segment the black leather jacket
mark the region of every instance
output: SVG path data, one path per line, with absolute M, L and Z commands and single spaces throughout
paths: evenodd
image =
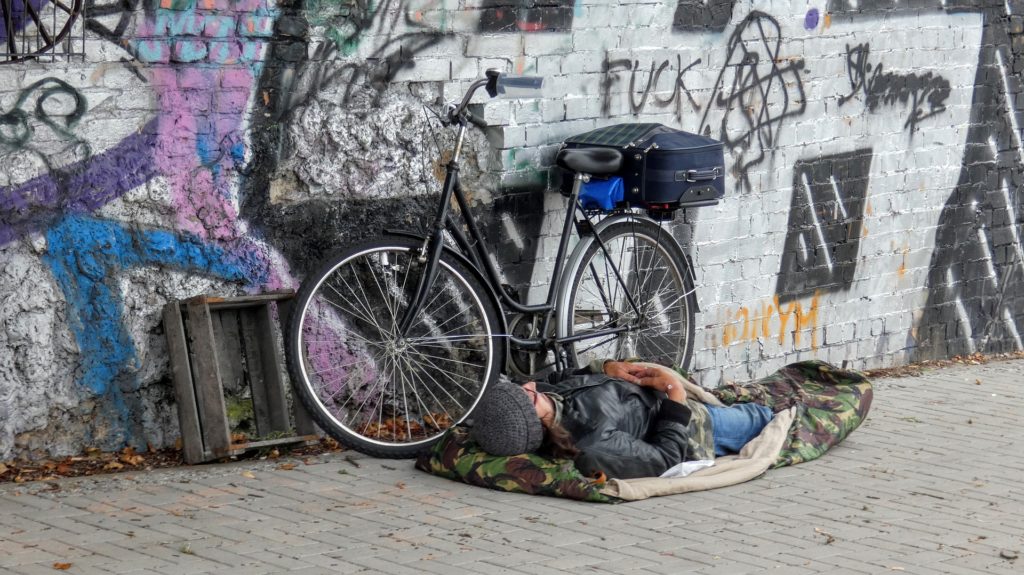
M 657 477 L 671 467 L 687 459 L 688 427 L 691 411 L 686 405 L 667 399 L 662 393 L 604 375 L 581 374 L 564 376 L 556 373 L 547 383 L 537 382 L 538 391 L 557 393 L 564 398 L 561 422 L 571 434 L 581 453 L 576 460 L 576 466 L 585 475 L 591 476 L 601 471 L 609 478 Z

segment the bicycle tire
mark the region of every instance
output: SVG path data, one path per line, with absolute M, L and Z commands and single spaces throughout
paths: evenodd
M 696 297 L 688 261 L 679 245 L 667 230 L 647 218 L 631 216 L 603 222 L 595 230 L 608 250 L 607 257 L 593 235 L 585 237 L 578 246 L 564 277 L 570 280 L 561 282 L 559 297 L 559 337 L 570 337 L 628 324 L 632 325 L 632 331 L 578 341 L 563 346 L 571 365 L 582 367 L 594 359 L 622 359 L 635 358 L 688 370 L 693 350 Z M 625 294 L 628 288 L 640 313 L 635 313 Z M 619 269 L 622 281 L 618 280 L 612 266 Z
M 368 242 L 342 251 L 303 281 L 290 317 L 287 344 L 289 368 L 297 395 L 317 425 L 344 445 L 375 457 L 400 458 L 412 457 L 439 439 L 446 429 L 467 419 L 501 368 L 505 342 L 497 334 L 500 329 L 498 307 L 475 269 L 444 251 L 438 264 L 438 274 L 419 314 L 404 338 L 396 330 L 423 269 L 417 260 L 422 241 L 396 236 Z

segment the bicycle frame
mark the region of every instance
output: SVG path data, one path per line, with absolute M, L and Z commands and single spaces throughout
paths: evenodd
M 572 228 L 583 226 L 576 218 L 577 210 L 593 229 L 593 223 L 578 203 L 579 194 L 586 177 L 577 173 L 568 202 L 550 285 L 544 303 L 531 305 L 522 304 L 511 297 L 501 286 L 500 276 L 485 246 L 484 240 L 459 182 L 460 159 L 466 128 L 465 123 L 460 121 L 452 160 L 446 165 L 446 174 L 438 207 L 431 232 L 424 240 L 419 259 L 425 267 L 409 306 L 399 324 L 400 333 L 404 336 L 415 320 L 436 277 L 438 261 L 445 244 L 444 233 L 449 233 L 462 253 L 481 273 L 484 279 L 499 298 L 502 309 L 510 309 L 521 314 L 543 314 L 540 337 L 533 339 L 525 339 L 506 334 L 511 343 L 522 349 L 533 351 L 551 349 L 555 351 L 556 364 L 562 364 L 561 354 L 557 352 L 559 346 L 583 340 L 610 336 L 631 330 L 630 326 L 614 327 L 569 337 L 546 337 L 555 311 L 555 301 L 566 261 Z M 461 230 L 449 211 L 453 195 L 468 231 L 469 239 Z M 638 310 L 636 303 L 626 289 L 627 300 L 634 311 Z M 594 237 L 603 252 L 608 253 L 599 236 Z M 615 267 L 616 280 L 625 285 L 619 270 Z

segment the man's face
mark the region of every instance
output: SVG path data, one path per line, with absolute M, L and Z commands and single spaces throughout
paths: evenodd
M 535 382 L 529 382 L 521 387 L 527 394 L 535 408 L 537 414 L 543 424 L 548 425 L 554 420 L 555 410 L 552 400 L 544 394 L 537 391 Z

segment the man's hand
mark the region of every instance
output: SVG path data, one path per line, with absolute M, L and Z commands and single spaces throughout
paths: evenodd
M 668 369 L 664 368 L 656 368 L 652 367 L 647 369 L 646 373 L 640 377 L 639 385 L 652 388 L 666 393 L 669 399 L 681 403 L 686 402 L 686 393 L 678 379 L 674 377 Z
M 648 369 L 631 362 L 611 361 L 607 361 L 604 365 L 604 373 L 609 376 L 639 385 L 641 377 L 646 374 Z
M 633 383 L 644 387 L 648 387 L 665 393 L 669 399 L 683 404 L 686 400 L 686 394 L 681 384 L 671 371 L 663 367 L 645 367 L 635 363 L 610 361 L 604 364 L 604 371 L 607 375 Z

